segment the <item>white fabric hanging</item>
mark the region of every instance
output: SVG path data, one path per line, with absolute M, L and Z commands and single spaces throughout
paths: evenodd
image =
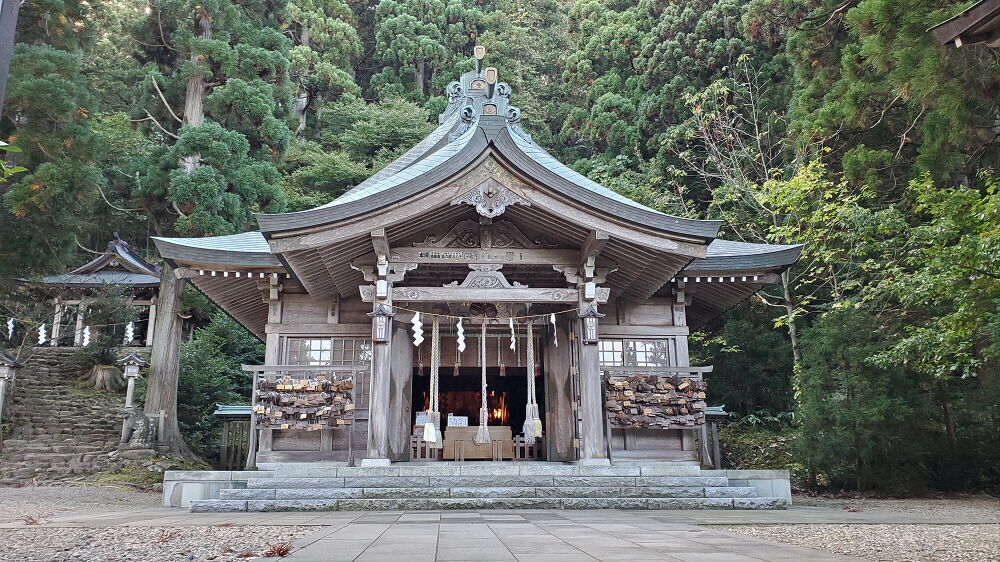
M 89 345 L 90 341 L 90 327 L 86 326 L 82 333 L 83 340 L 82 341 L 82 345 L 85 347 Z
M 8 334 L 8 339 L 13 341 L 15 326 L 15 322 L 13 318 L 8 318 L 6 325 Z
M 133 322 L 129 321 L 126 326 L 123 342 L 126 346 L 131 342 L 134 336 L 134 327 Z
M 482 445 L 491 442 L 488 425 L 489 409 L 488 411 L 487 392 L 488 391 L 486 374 L 487 376 L 486 333 L 486 327 L 487 319 L 484 315 L 482 321 L 480 342 L 481 368 L 481 402 L 479 426 L 476 435 L 474 439 L 474 443 Z
M 556 329 L 556 316 L 553 312 L 550 316 L 550 322 L 552 327 L 553 333 L 553 338 L 554 346 L 558 348 L 558 335 Z
M 38 345 L 42 345 L 46 342 L 47 338 L 46 327 L 44 323 L 39 326 L 38 331 Z

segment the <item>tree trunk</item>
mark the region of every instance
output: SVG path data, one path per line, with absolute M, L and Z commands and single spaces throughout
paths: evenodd
M 184 290 L 184 281 L 176 276 L 175 269 L 164 263 L 161 279 L 155 323 L 156 327 L 151 348 L 148 387 L 145 400 L 144 412 L 147 416 L 156 415 L 162 411 L 166 415 L 163 434 L 158 436 L 159 445 L 167 452 L 173 455 L 188 458 L 196 458 L 183 440 L 180 431 L 177 416 L 177 394 L 179 371 L 180 340 L 183 322 L 178 315 L 179 302 Z
M 792 293 L 790 285 L 790 277 L 789 270 L 786 269 L 781 275 L 781 279 L 785 306 L 788 317 L 788 331 L 792 350 L 794 367 L 798 367 L 801 362 L 801 352 L 798 337 L 797 322 L 794 316 L 796 306 L 796 302 Z
M 200 126 L 204 121 L 204 100 L 206 96 L 207 87 L 203 76 L 200 71 L 196 71 L 189 80 L 186 87 L 184 113 L 183 112 L 184 125 L 193 126 Z M 199 38 L 208 39 L 212 38 L 212 17 L 199 7 L 197 21 Z M 181 158 L 180 165 L 183 171 L 190 174 L 197 168 L 200 155 L 190 155 Z M 203 66 L 202 55 L 191 53 L 191 62 L 197 68 Z
M 941 409 L 950 447 L 954 450 L 957 446 L 957 434 L 953 412 L 953 407 L 951 402 L 946 380 L 939 380 L 937 384 L 937 389 L 938 399 Z
M 426 61 L 422 60 L 418 60 L 416 64 L 415 72 L 414 77 L 416 85 L 421 96 L 425 95 L 424 81 L 425 75 L 425 71 Z
M 299 92 L 296 97 L 295 104 L 295 113 L 298 120 L 298 125 L 295 131 L 296 137 L 300 137 L 305 129 L 307 122 L 307 110 L 310 104 L 310 98 L 309 93 L 305 87 L 301 82 L 298 84 Z M 299 40 L 300 45 L 308 47 L 311 42 L 309 26 L 303 25 L 300 35 Z
M 10 65 L 13 55 L 15 44 L 16 26 L 21 0 L 0 0 L 2 7 L 0 11 L 0 117 L 2 113 Z

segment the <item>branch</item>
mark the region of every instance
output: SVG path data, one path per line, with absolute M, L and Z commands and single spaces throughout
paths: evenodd
M 76 234 L 74 232 L 73 238 L 77 246 L 81 249 L 87 252 L 98 255 L 104 255 L 106 252 L 100 252 L 92 250 L 84 246 L 79 240 Z
M 154 88 L 158 94 L 165 107 L 172 117 L 179 123 L 183 124 L 183 120 L 176 115 L 168 103 L 164 95 L 158 85 L 155 74 L 151 75 L 152 81 Z
M 148 111 L 149 110 L 144 110 L 148 117 L 143 119 L 134 119 L 130 121 L 135 122 L 152 121 L 162 132 L 176 140 L 179 140 L 179 136 L 165 129 Z
M 95 184 L 101 196 L 105 203 L 114 209 L 123 212 L 137 212 L 143 209 L 128 209 L 119 207 L 111 203 L 108 199 L 99 185 Z

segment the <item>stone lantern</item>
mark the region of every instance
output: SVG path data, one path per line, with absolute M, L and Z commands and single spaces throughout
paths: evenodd
M 2 420 L 2 415 L 6 392 L 8 385 L 13 386 L 16 376 L 17 371 L 24 366 L 15 359 L 5 353 L 0 353 L 0 420 Z
M 133 406 L 133 398 L 135 381 L 140 375 L 141 368 L 149 364 L 134 352 L 116 362 L 119 365 L 124 367 L 124 376 L 127 382 L 127 389 L 125 403 L 126 408 Z

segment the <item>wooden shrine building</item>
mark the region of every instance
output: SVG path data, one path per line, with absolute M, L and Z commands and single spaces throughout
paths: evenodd
M 80 346 L 95 340 L 100 331 L 113 328 L 104 326 L 90 326 L 84 312 L 88 303 L 102 287 L 119 286 L 130 304 L 139 310 L 139 319 L 133 323 L 131 332 L 126 332 L 124 326 L 118 326 L 117 336 L 131 335 L 131 339 L 122 344 L 137 347 L 150 346 L 155 330 L 156 303 L 160 282 L 161 267 L 150 263 L 116 235 L 114 239 L 108 242 L 106 249 L 89 262 L 65 273 L 32 280 L 26 279 L 18 280 L 24 287 L 38 295 L 38 299 L 52 306 L 53 316 L 48 327 L 48 338 L 44 345 L 57 346 Z
M 689 365 L 688 334 L 759 290 L 798 258 L 800 247 L 750 244 L 717 239 L 722 222 L 675 217 L 647 208 L 577 173 L 548 154 L 520 127 L 520 111 L 510 104 L 511 87 L 497 80 L 497 69 L 482 67 L 482 50 L 477 48 L 477 66 L 446 89 L 449 101 L 436 130 L 388 166 L 330 203 L 307 211 L 257 215 L 260 231 L 206 238 L 155 238 L 156 246 L 180 279 L 187 279 L 267 344 L 265 365 L 247 368 L 255 373 L 254 409 L 258 431 L 251 432 L 256 461 L 365 460 L 368 465 L 418 459 L 569 460 L 619 458 L 696 460 L 704 421 L 707 367 Z

